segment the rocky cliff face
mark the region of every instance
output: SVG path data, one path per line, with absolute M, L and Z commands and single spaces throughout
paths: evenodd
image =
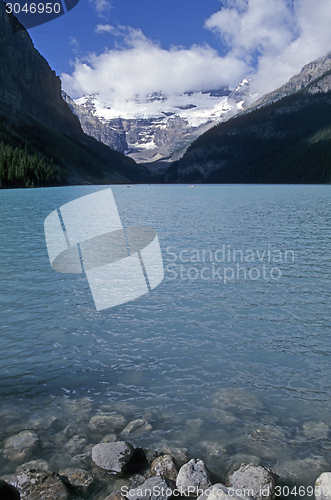
M 78 105 L 62 90 L 62 98 L 68 105 L 72 111 L 78 118 L 81 124 L 83 130 L 87 135 L 91 136 L 115 150 L 123 153 L 129 149 L 126 139 L 125 134 L 121 120 L 114 121 L 106 126 L 95 114 L 95 108 L 92 99 L 88 99 L 83 105 Z
M 53 127 L 62 130 L 81 132 L 79 120 L 70 111 L 68 107 L 61 98 L 61 81 L 51 69 L 47 62 L 34 47 L 30 37 L 24 29 L 17 30 L 20 25 L 15 17 L 6 13 L 4 2 L 0 1 L 0 111 L 11 119 L 35 117 Z
M 67 96 L 63 96 L 79 119 L 84 132 L 123 152 L 139 163 L 147 163 L 151 169 L 157 168 L 181 157 L 189 145 L 200 135 L 218 123 L 237 113 L 245 104 L 250 102 L 249 82 L 245 80 L 232 92 L 228 89 L 213 90 L 206 92 L 190 92 L 182 95 L 168 96 L 158 93 L 152 94 L 133 104 L 131 113 L 123 113 L 113 110 L 110 104 L 100 102 L 98 95 L 85 96 L 74 101 Z
M 0 145 L 0 182 L 3 186 L 48 185 L 40 181 L 40 174 L 34 175 L 30 159 L 42 157 L 44 173 L 48 169 L 60 169 L 63 174 L 57 176 L 60 184 L 64 178 L 69 183 L 107 183 L 112 182 L 121 183 L 146 181 L 146 170 L 140 167 L 132 160 L 83 133 L 78 117 L 71 110 L 61 95 L 61 81 L 51 69 L 47 62 L 34 47 L 29 35 L 15 17 L 6 13 L 4 2 L 0 1 Z M 13 151 L 18 150 L 16 156 L 22 159 L 11 169 L 8 165 L 8 161 L 1 159 L 7 146 Z M 33 179 L 26 179 L 28 169 Z

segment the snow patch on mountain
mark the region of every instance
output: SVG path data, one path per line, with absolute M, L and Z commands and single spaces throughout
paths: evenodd
M 99 95 L 94 94 L 71 100 L 71 106 L 74 112 L 79 116 L 83 130 L 89 121 L 89 134 L 94 135 L 91 126 L 91 115 L 98 126 L 98 137 L 100 141 L 100 127 L 108 131 L 103 133 L 103 137 L 111 137 L 115 133 L 124 134 L 127 146 L 119 141 L 123 145 L 121 150 L 138 162 L 172 161 L 182 156 L 190 143 L 207 130 L 216 124 L 229 118 L 244 109 L 254 100 L 250 92 L 250 82 L 245 79 L 233 90 L 227 88 L 205 91 L 192 91 L 181 94 L 166 95 L 162 92 L 155 92 L 143 97 L 138 95 L 132 100 L 111 103 L 102 101 Z M 116 143 L 112 137 L 112 144 Z

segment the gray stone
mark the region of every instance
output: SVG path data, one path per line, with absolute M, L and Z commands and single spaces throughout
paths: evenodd
M 151 431 L 152 430 L 152 426 L 145 420 L 141 419 L 137 419 L 137 420 L 132 421 L 122 430 L 121 435 L 122 436 L 126 438 L 129 437 L 141 435 L 145 434 Z
M 89 486 L 93 483 L 94 479 L 92 475 L 88 471 L 78 468 L 67 468 L 59 472 L 59 475 L 65 477 L 70 486 L 85 490 L 89 488 Z
M 95 464 L 99 467 L 110 472 L 120 473 L 124 472 L 128 464 L 133 457 L 134 449 L 132 445 L 128 443 L 123 441 L 116 442 L 100 443 L 93 447 L 92 452 L 92 459 Z
M 100 432 L 108 431 L 106 432 L 111 433 L 116 430 L 123 429 L 127 422 L 125 418 L 121 415 L 115 414 L 99 414 L 101 415 L 96 415 L 92 417 L 89 423 L 89 429 L 93 431 Z
M 21 432 L 17 435 L 13 436 L 9 438 L 5 441 L 4 446 L 3 454 L 5 458 L 14 461 L 24 461 L 29 455 L 38 442 L 38 438 L 37 434 L 31 431 L 27 430 Z
M 274 497 L 275 489 L 275 481 L 270 471 L 263 467 L 250 464 L 242 464 L 227 475 L 226 481 L 226 485 L 237 490 L 246 491 L 246 495 L 250 496 L 257 500 L 270 500 Z
M 19 490 L 22 500 L 68 500 L 68 493 L 66 488 L 57 474 L 44 471 L 27 470 L 12 476 L 10 483 Z
M 240 494 L 231 488 L 227 488 L 224 484 L 218 483 L 205 490 L 198 498 L 198 500 L 229 500 L 233 499 L 234 500 L 244 499 L 248 500 L 252 497 L 246 496 L 243 491 L 242 494 Z
M 71 455 L 74 455 L 84 450 L 87 443 L 87 440 L 84 435 L 74 435 L 64 446 L 65 451 Z
M 50 414 L 46 415 L 42 413 L 39 415 L 35 415 L 29 419 L 25 426 L 29 428 L 30 429 L 46 429 L 50 428 L 54 429 L 59 430 L 60 422 L 55 416 Z
M 193 496 L 198 496 L 205 490 L 211 486 L 211 483 L 209 479 L 209 474 L 207 469 L 203 461 L 199 460 L 192 459 L 180 468 L 176 481 L 176 485 L 179 490 L 181 494 L 186 495 L 190 494 Z
M 131 490 L 127 493 L 126 498 L 130 500 L 137 500 L 141 499 L 148 500 L 166 500 L 172 496 L 172 491 L 170 487 L 168 487 L 166 483 L 161 477 L 157 476 L 148 479 L 142 484 L 136 488 Z
M 315 484 L 315 496 L 316 500 L 330 500 L 331 498 L 331 472 L 324 472 L 316 479 Z
M 176 481 L 178 474 L 178 468 L 172 456 L 168 455 L 164 455 L 157 458 L 152 462 L 151 467 L 151 475 L 153 476 L 158 475 L 169 480 Z

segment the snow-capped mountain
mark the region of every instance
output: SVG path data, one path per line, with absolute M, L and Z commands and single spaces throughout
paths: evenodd
M 207 91 L 195 91 L 168 96 L 160 92 L 155 92 L 142 98 L 138 96 L 133 100 L 120 104 L 103 102 L 97 94 L 89 95 L 73 100 L 63 92 L 63 97 L 80 120 L 84 132 L 115 149 L 125 153 L 139 163 L 146 163 L 157 168 L 181 157 L 192 142 L 203 133 L 216 124 L 227 119 L 247 107 L 253 101 L 250 91 L 249 80 L 243 80 L 235 89 L 231 90 L 227 88 Z
M 331 53 L 302 67 L 301 73 L 294 76 L 284 85 L 256 101 L 232 119 L 215 127 L 196 140 L 179 161 L 171 165 L 165 176 L 165 182 L 176 183 L 240 183 L 263 184 L 331 184 Z

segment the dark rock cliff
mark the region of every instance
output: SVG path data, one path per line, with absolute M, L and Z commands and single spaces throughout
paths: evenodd
M 139 166 L 131 159 L 84 134 L 77 116 L 74 115 L 61 95 L 61 81 L 46 61 L 35 48 L 29 35 L 14 16 L 6 14 L 5 3 L 0 0 L 0 185 L 6 187 L 61 184 L 66 182 L 73 183 L 113 183 L 146 182 L 147 170 Z M 43 175 L 33 175 L 32 160 L 36 155 L 43 160 L 43 170 L 56 166 L 62 173 L 56 176 L 48 175 L 48 179 L 53 178 L 52 182 L 43 180 Z M 11 164 L 16 157 L 16 165 Z
M 79 120 L 70 110 L 61 97 L 61 82 L 47 62 L 34 47 L 31 38 L 25 30 L 16 31 L 16 27 L 19 23 L 15 17 L 6 13 L 4 2 L 0 1 L 0 108 L 3 114 L 7 114 L 14 119 L 32 116 L 57 129 L 69 131 L 81 132 Z

